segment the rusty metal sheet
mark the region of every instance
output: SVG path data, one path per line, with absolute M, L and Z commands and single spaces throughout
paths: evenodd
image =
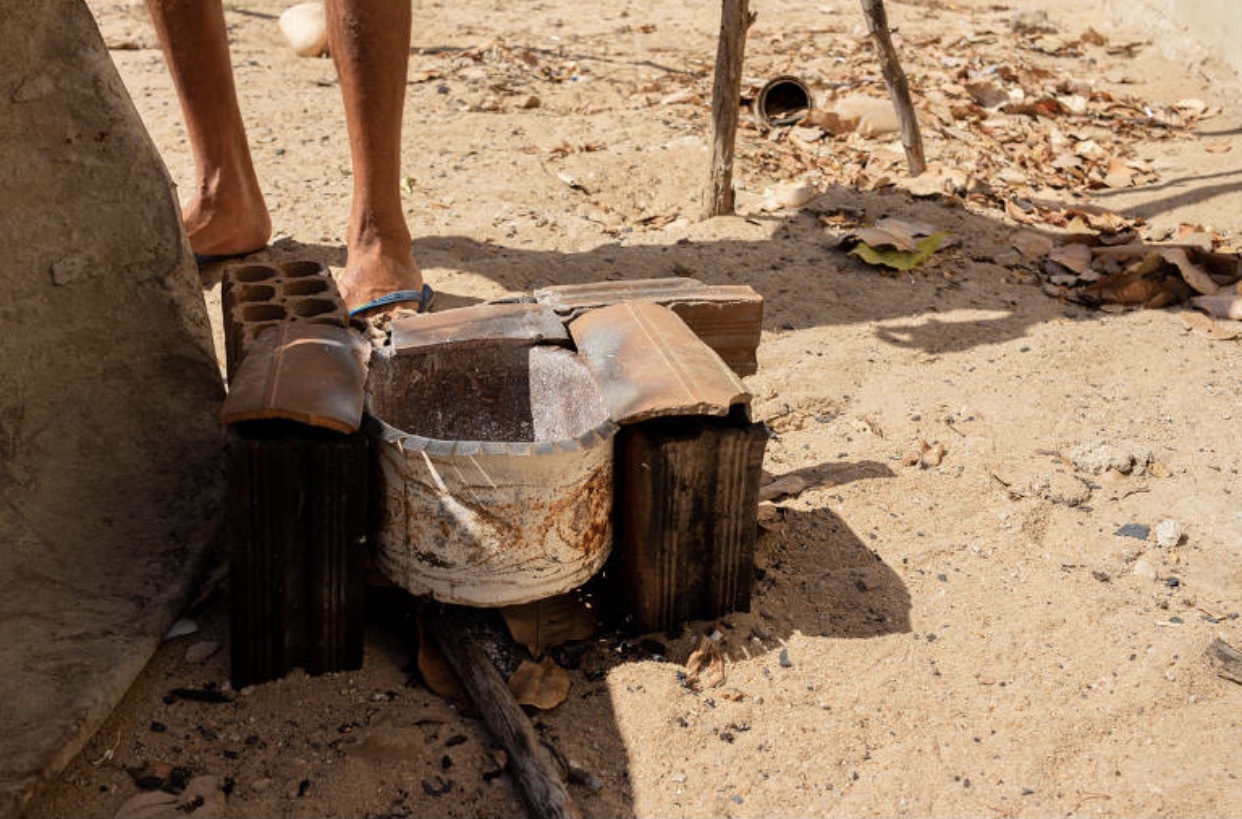
M 669 307 L 740 376 L 751 375 L 757 371 L 757 349 L 761 337 L 764 301 L 762 296 L 748 285 L 708 285 L 689 278 L 665 278 L 557 286 L 539 289 L 533 293 L 537 301 L 550 307 L 569 322 L 590 310 L 630 301 L 649 301 Z
M 603 388 L 612 419 L 621 425 L 657 417 L 699 415 L 726 416 L 734 406 L 749 408 L 750 395 L 736 374 L 670 309 L 647 301 L 631 301 L 586 312 L 569 326 L 577 348 Z
M 584 311 L 632 300 L 644 300 L 662 303 L 668 299 L 686 295 L 690 291 L 702 290 L 708 287 L 696 279 L 681 277 L 667 277 L 656 279 L 622 280 L 566 285 L 558 285 L 537 289 L 532 293 L 537 302 L 548 306 L 561 315 L 572 317 Z
M 257 420 L 285 419 L 347 433 L 359 430 L 364 405 L 367 364 L 371 347 L 361 335 L 347 328 L 298 322 L 282 322 L 264 332 L 254 341 L 232 380 L 220 415 L 225 425 Z
M 498 303 L 477 305 L 435 313 L 411 315 L 393 320 L 391 327 L 392 345 L 397 354 L 426 351 L 433 348 L 491 345 L 505 343 L 521 346 L 547 342 L 568 344 L 569 337 L 562 322 L 548 306 L 529 303 Z

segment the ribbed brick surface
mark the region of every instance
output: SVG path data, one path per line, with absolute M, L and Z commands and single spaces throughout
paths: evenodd
M 226 353 L 226 368 L 230 379 L 252 344 L 262 332 L 282 322 L 299 322 L 347 327 L 349 323 L 348 311 L 333 279 L 324 265 L 311 261 L 293 261 L 278 263 L 249 263 L 231 266 L 224 271 L 221 294 Z
M 363 657 L 364 565 L 369 473 L 368 440 L 363 434 L 343 436 L 295 424 L 235 428 L 228 443 L 229 481 L 228 516 L 231 612 L 231 677 L 235 688 L 281 677 L 298 665 L 312 674 L 359 668 Z

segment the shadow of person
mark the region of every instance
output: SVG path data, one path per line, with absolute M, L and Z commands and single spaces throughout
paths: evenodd
M 1014 229 L 994 219 L 931 200 L 833 187 L 804 210 L 789 214 L 734 217 L 688 226 L 668 234 L 615 231 L 610 241 L 580 250 L 549 249 L 454 234 L 423 235 L 413 241 L 411 250 L 438 296 L 438 311 L 552 286 L 653 278 L 690 277 L 711 285 L 746 284 L 765 298 L 764 330 L 776 334 L 808 328 L 854 324 L 873 324 L 879 341 L 935 354 L 1000 343 L 1023 336 L 1031 325 L 1058 317 L 1065 307 L 1054 300 L 1019 300 L 1003 290 L 1017 278 L 1034 279 L 1007 241 Z M 928 223 L 962 238 L 961 244 L 941 251 L 921 269 L 904 273 L 872 267 L 838 247 L 840 236 L 825 230 L 819 216 L 846 210 L 861 224 L 889 214 Z M 306 258 L 337 268 L 345 261 L 343 247 L 282 239 L 252 258 L 273 261 Z

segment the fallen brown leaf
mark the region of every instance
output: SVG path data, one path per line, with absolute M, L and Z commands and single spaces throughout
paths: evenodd
M 718 687 L 724 683 L 726 677 L 724 656 L 718 643 L 706 636 L 701 636 L 696 647 L 686 662 L 686 684 L 693 690 L 700 690 L 704 688 Z
M 909 452 L 901 461 L 902 465 L 908 467 L 917 466 L 922 469 L 940 466 L 948 450 L 939 442 L 931 444 L 920 438 L 918 450 Z
M 1194 312 L 1184 312 L 1181 316 L 1183 321 L 1191 331 L 1199 335 L 1215 340 L 1232 340 L 1242 336 L 1242 325 L 1237 322 L 1220 322 L 1207 315 Z
M 443 655 L 427 634 L 420 619 L 418 628 L 419 634 L 417 661 L 418 670 L 428 688 L 437 695 L 463 705 L 469 703 L 469 699 L 452 669 Z
M 539 658 L 547 650 L 571 641 L 589 639 L 595 632 L 596 626 L 593 616 L 582 599 L 575 595 L 565 594 L 520 605 L 503 607 L 500 611 L 514 640 L 527 648 L 532 657 Z
M 1047 254 L 1049 259 L 1059 264 L 1076 274 L 1081 275 L 1091 270 L 1093 257 L 1091 250 L 1087 245 L 1079 243 L 1071 243 L 1055 247 Z
M 1242 320 L 1242 295 L 1230 294 L 1220 294 L 1209 296 L 1198 296 L 1191 299 L 1191 304 L 1195 307 L 1214 317 L 1238 320 Z
M 1177 267 L 1184 281 L 1200 294 L 1207 295 L 1215 295 L 1221 290 L 1208 274 L 1191 262 L 1185 250 L 1181 248 L 1167 248 L 1160 251 L 1161 257 L 1169 263 Z
M 567 673 L 554 662 L 551 657 L 545 657 L 541 662 L 523 661 L 508 681 L 508 685 L 519 705 L 529 705 L 542 710 L 549 710 L 558 706 L 567 698 L 570 688 L 570 679 Z
M 1053 249 L 1054 245 L 1051 238 L 1028 230 L 1021 230 L 1010 236 L 1010 244 L 1022 254 L 1026 259 L 1037 259 L 1048 255 Z

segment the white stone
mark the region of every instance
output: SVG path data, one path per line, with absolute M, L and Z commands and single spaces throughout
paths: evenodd
M 1134 563 L 1133 574 L 1136 576 L 1151 580 L 1156 580 L 1158 576 L 1156 569 L 1150 562 L 1141 558 Z
M 1181 523 L 1172 519 L 1165 519 L 1156 525 L 1154 532 L 1157 544 L 1162 548 L 1171 548 L 1177 546 L 1181 541 L 1184 535 L 1184 529 Z
M 328 46 L 327 26 L 324 5 L 321 0 L 314 0 L 290 7 L 279 16 L 279 28 L 288 43 L 298 56 L 307 57 L 317 57 L 326 53 Z

